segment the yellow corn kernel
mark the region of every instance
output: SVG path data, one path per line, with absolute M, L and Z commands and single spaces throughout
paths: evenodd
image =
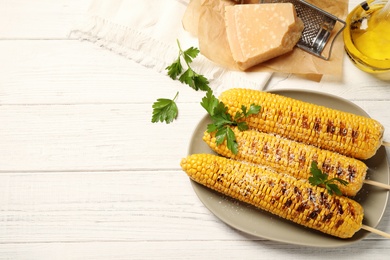
M 218 156 L 210 154 L 193 154 L 181 160 L 181 166 L 191 179 L 209 188 L 241 201 L 249 204 L 304 226 L 315 229 L 330 235 L 342 238 L 350 238 L 362 227 L 363 209 L 360 204 L 346 197 L 340 196 L 331 196 L 326 193 L 326 190 L 317 186 L 313 187 L 305 180 L 299 180 L 289 175 L 283 175 L 267 169 Z M 214 175 L 205 175 L 205 169 L 211 165 L 218 165 L 218 169 Z M 193 174 L 192 170 L 196 164 L 200 164 L 204 166 L 202 170 L 197 174 Z M 209 178 L 213 178 L 211 182 Z
M 367 167 L 362 161 L 342 155 L 338 153 L 321 149 L 311 145 L 308 145 L 270 134 L 260 132 L 252 129 L 245 131 L 241 131 L 236 127 L 231 127 L 235 134 L 238 145 L 238 154 L 233 154 L 227 147 L 226 141 L 219 145 L 216 145 L 215 133 L 204 132 L 203 140 L 207 143 L 212 150 L 221 155 L 232 159 L 244 161 L 273 168 L 276 172 L 283 172 L 291 175 L 298 179 L 302 178 L 307 179 L 312 175 L 310 170 L 312 161 L 316 161 L 319 169 L 324 173 L 328 174 L 329 178 L 339 178 L 348 182 L 348 186 L 338 185 L 342 193 L 347 196 L 355 196 L 361 188 L 366 177 Z
M 373 119 L 297 100 L 279 95 L 261 91 L 239 88 L 228 90 L 222 93 L 219 98 L 228 108 L 231 115 L 234 115 L 241 110 L 242 105 L 248 107 L 252 104 L 260 105 L 261 109 L 260 113 L 249 117 L 245 119 L 249 127 L 264 132 L 277 134 L 296 141 L 302 142 L 316 146 L 320 148 L 338 152 L 347 156 L 362 159 L 367 159 L 373 156 L 381 145 L 384 129 L 383 125 Z

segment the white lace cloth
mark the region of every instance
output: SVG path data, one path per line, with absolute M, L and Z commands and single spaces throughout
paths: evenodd
M 158 72 L 166 74 L 165 68 L 177 58 L 178 52 L 177 40 L 179 40 L 183 49 L 193 46 L 198 47 L 197 39 L 184 30 L 181 20 L 190 0 L 145 0 L 141 1 L 131 0 L 93 0 L 85 19 L 79 26 L 72 31 L 71 35 L 75 36 L 82 40 L 93 42 L 116 53 L 124 56 Z M 259 89 L 263 89 L 272 74 L 268 72 L 244 72 L 228 70 L 199 55 L 194 63 L 194 70 L 208 78 L 211 86 L 217 94 L 226 89 L 233 87 L 241 87 Z

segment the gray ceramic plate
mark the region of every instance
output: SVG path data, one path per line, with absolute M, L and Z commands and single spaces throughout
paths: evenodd
M 351 239 L 341 239 L 324 234 L 298 225 L 261 210 L 222 195 L 191 181 L 194 190 L 204 205 L 221 220 L 230 226 L 238 230 L 251 235 L 271 240 L 293 244 L 318 247 L 331 247 L 344 246 L 362 239 L 369 233 L 363 230 L 358 231 Z M 389 192 L 383 189 L 378 188 L 365 184 L 361 190 L 355 198 L 364 207 L 365 213 L 364 224 L 375 228 L 380 221 L 386 208 Z M 321 105 L 361 115 L 368 116 L 366 112 L 351 102 L 332 95 L 309 91 L 293 90 L 278 90 L 270 92 Z M 365 162 L 369 168 L 367 178 L 384 183 L 389 184 L 389 167 L 385 148 L 382 146 L 373 157 Z M 200 122 L 195 130 L 189 146 L 189 154 L 198 153 L 214 153 L 202 140 L 203 133 L 206 129 L 207 124 L 211 122 L 206 115 Z

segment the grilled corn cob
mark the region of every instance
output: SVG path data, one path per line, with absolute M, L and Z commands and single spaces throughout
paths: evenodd
M 241 131 L 236 127 L 231 127 L 235 134 L 238 145 L 238 153 L 234 154 L 226 145 L 226 141 L 217 146 L 215 137 L 215 133 L 204 132 L 203 140 L 208 144 L 210 148 L 220 155 L 234 159 L 262 165 L 273 168 L 277 172 L 284 172 L 298 178 L 308 179 L 311 175 L 310 169 L 312 161 L 316 161 L 319 168 L 324 173 L 328 174 L 329 178 L 339 178 L 348 182 L 348 186 L 339 185 L 340 191 L 347 196 L 355 196 L 362 186 L 367 173 L 367 167 L 362 161 L 333 152 L 321 149 L 311 145 L 308 145 L 270 134 L 264 133 L 254 130 Z
M 346 197 L 340 196 L 331 196 L 327 194 L 325 189 L 317 186 L 312 186 L 304 179 L 299 180 L 289 175 L 282 175 L 265 168 L 263 168 L 218 156 L 209 154 L 193 154 L 181 160 L 181 166 L 191 179 L 207 187 L 234 198 L 304 226 L 315 229 L 328 234 L 342 238 L 350 238 L 362 227 L 363 209 L 360 204 Z
M 248 107 L 252 104 L 260 105 L 262 108 L 259 114 L 253 115 L 245 119 L 249 127 L 257 129 L 263 132 L 274 133 L 293 140 L 313 145 L 325 149 L 333 151 L 352 157 L 363 159 L 367 159 L 373 156 L 381 145 L 384 128 L 380 123 L 373 119 L 301 101 L 275 94 L 259 91 L 239 88 L 228 90 L 222 93 L 219 98 L 228 108 L 230 114 L 234 115 L 237 111 L 241 111 L 241 106 L 244 105 Z

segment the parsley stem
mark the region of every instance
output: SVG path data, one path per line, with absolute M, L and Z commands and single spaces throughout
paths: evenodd
M 182 56 L 184 57 L 184 53 L 185 53 L 182 49 L 180 43 L 178 39 L 177 38 L 177 42 L 179 50 L 179 60 L 181 55 Z M 187 60 L 187 59 L 184 58 L 184 60 L 190 70 L 193 71 Z
M 182 52 L 181 46 L 179 40 L 177 38 L 177 44 L 179 48 L 179 51 Z
M 178 90 L 174 98 L 173 97 L 173 101 L 177 101 L 176 100 L 178 96 L 179 92 Z

